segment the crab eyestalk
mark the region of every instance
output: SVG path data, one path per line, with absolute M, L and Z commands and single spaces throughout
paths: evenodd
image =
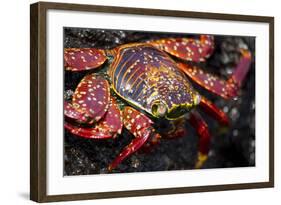
M 197 93 L 193 95 L 193 102 L 194 106 L 198 105 L 201 101 L 201 96 Z
M 156 118 L 160 118 L 165 117 L 168 111 L 168 107 L 167 104 L 161 101 L 155 101 L 154 103 L 153 101 L 152 108 L 152 112 L 153 116 L 158 117 Z
M 154 117 L 159 118 L 165 118 L 171 120 L 180 118 L 182 116 L 188 112 L 194 107 L 199 104 L 201 100 L 201 96 L 196 92 L 192 91 L 194 92 L 190 93 L 191 97 L 192 98 L 188 101 L 177 104 L 171 104 L 173 105 L 169 107 L 165 101 L 161 100 L 156 100 L 152 103 L 151 112 Z

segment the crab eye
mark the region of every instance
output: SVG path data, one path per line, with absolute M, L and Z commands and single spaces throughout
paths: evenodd
M 196 93 L 196 94 L 193 95 L 193 99 L 194 105 L 198 105 L 199 104 L 201 100 L 201 96 L 200 95 Z
M 164 117 L 166 114 L 168 110 L 167 105 L 164 103 L 160 101 L 157 101 L 153 103 L 152 106 L 152 112 L 153 116 L 158 117 Z

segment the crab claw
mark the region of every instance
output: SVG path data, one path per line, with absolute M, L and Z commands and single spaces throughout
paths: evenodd
M 122 128 L 123 127 L 122 116 L 121 112 L 116 102 L 113 98 L 111 98 L 109 108 L 102 122 L 103 125 L 105 129 L 106 129 L 115 136 L 116 133 L 121 134 Z
M 126 158 L 141 148 L 150 140 L 152 143 L 160 138 L 160 135 L 156 133 L 155 132 L 154 128 L 152 126 L 153 122 L 147 117 L 143 114 L 136 110 L 130 107 L 125 107 L 123 111 L 123 119 L 124 125 L 135 137 L 131 142 L 130 144 L 125 147 L 109 166 L 108 169 L 110 171 L 115 168 Z
M 110 104 L 108 110 L 103 119 L 98 122 L 98 123 L 93 126 L 95 127 L 81 127 L 65 122 L 64 127 L 68 130 L 73 134 L 77 135 L 81 137 L 95 139 L 105 139 L 114 137 L 117 133 L 120 134 L 122 129 L 122 121 L 121 112 L 116 103 L 114 99 L 111 99 Z
M 106 60 L 106 56 L 104 51 L 100 49 L 90 48 L 66 48 L 64 51 L 64 63 L 66 70 L 75 71 L 82 71 L 87 70 L 94 69 L 98 67 L 103 64 Z
M 87 114 L 92 120 L 93 118 L 93 123 L 98 121 L 104 116 L 108 109 L 110 98 L 110 92 L 109 83 L 102 77 L 96 74 L 89 74 L 84 77 L 78 85 L 74 93 L 72 100 L 72 104 L 74 108 L 80 112 Z
M 202 35 L 201 34 L 200 39 L 186 38 L 167 38 L 149 42 L 150 43 L 157 47 L 174 56 L 183 60 L 197 62 L 202 62 L 212 54 L 214 49 L 214 37 L 210 35 Z
M 82 112 L 77 110 L 78 109 L 75 109 L 71 103 L 64 101 L 64 115 L 67 119 L 78 122 L 79 123 L 87 123 L 89 119 L 86 114 Z
M 112 135 L 108 130 L 104 129 L 103 128 L 100 124 L 98 124 L 94 127 L 89 127 L 91 128 L 85 127 L 80 127 L 72 124 L 68 122 L 66 122 L 65 121 L 64 126 L 67 130 L 73 134 L 78 136 L 80 137 L 92 139 L 105 139 L 112 138 Z

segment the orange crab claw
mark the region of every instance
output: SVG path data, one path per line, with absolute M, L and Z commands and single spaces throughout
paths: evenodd
M 66 48 L 64 51 L 64 63 L 66 70 L 73 71 L 82 71 L 87 70 L 94 69 L 102 65 L 106 60 L 107 59 L 104 51 L 100 49 L 90 48 Z
M 150 43 L 155 46 L 176 57 L 186 61 L 201 62 L 202 62 L 212 54 L 214 49 L 214 37 L 210 35 L 202 35 L 201 34 L 200 39 L 186 38 L 167 38 L 149 42 Z
M 87 114 L 95 122 L 99 121 L 104 115 L 107 112 L 109 104 L 110 98 L 110 92 L 109 83 L 102 77 L 96 74 L 89 74 L 84 77 L 80 82 L 77 87 L 75 91 L 72 99 L 72 103 L 73 107 L 79 111 L 80 111 Z

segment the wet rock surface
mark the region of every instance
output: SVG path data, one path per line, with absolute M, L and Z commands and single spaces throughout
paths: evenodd
M 202 168 L 221 168 L 255 166 L 255 52 L 255 38 L 249 37 L 215 36 L 215 49 L 214 53 L 206 63 L 199 65 L 210 72 L 218 75 L 225 79 L 231 75 L 236 64 L 239 60 L 240 55 L 237 51 L 237 48 L 248 47 L 253 56 L 253 60 L 250 71 L 247 76 L 243 86 L 240 91 L 240 95 L 234 100 L 226 100 L 214 95 L 194 84 L 200 93 L 208 98 L 229 115 L 231 125 L 227 128 L 219 126 L 217 122 L 197 108 L 207 122 L 212 136 L 210 156 Z M 64 139 L 64 175 L 83 175 L 107 173 L 106 167 L 134 137 L 124 129 L 123 133 L 115 139 L 99 140 L 95 140 L 80 138 L 72 134 L 65 130 Z M 176 139 L 164 139 L 149 152 L 140 151 L 125 160 L 113 173 L 157 171 L 193 169 L 197 156 L 198 136 L 187 122 L 187 136 Z M 88 47 L 95 47 L 107 49 L 126 43 L 135 42 L 141 42 L 146 40 L 157 39 L 165 37 L 196 37 L 195 35 L 183 34 L 170 34 L 127 31 L 118 31 L 74 28 L 65 28 L 64 35 L 64 48 L 75 47 L 79 48 Z M 94 71 L 78 72 L 72 73 L 66 71 L 64 80 L 65 98 L 70 99 L 73 92 L 80 80 L 87 74 Z M 100 70 L 103 72 L 109 64 L 105 64 Z

